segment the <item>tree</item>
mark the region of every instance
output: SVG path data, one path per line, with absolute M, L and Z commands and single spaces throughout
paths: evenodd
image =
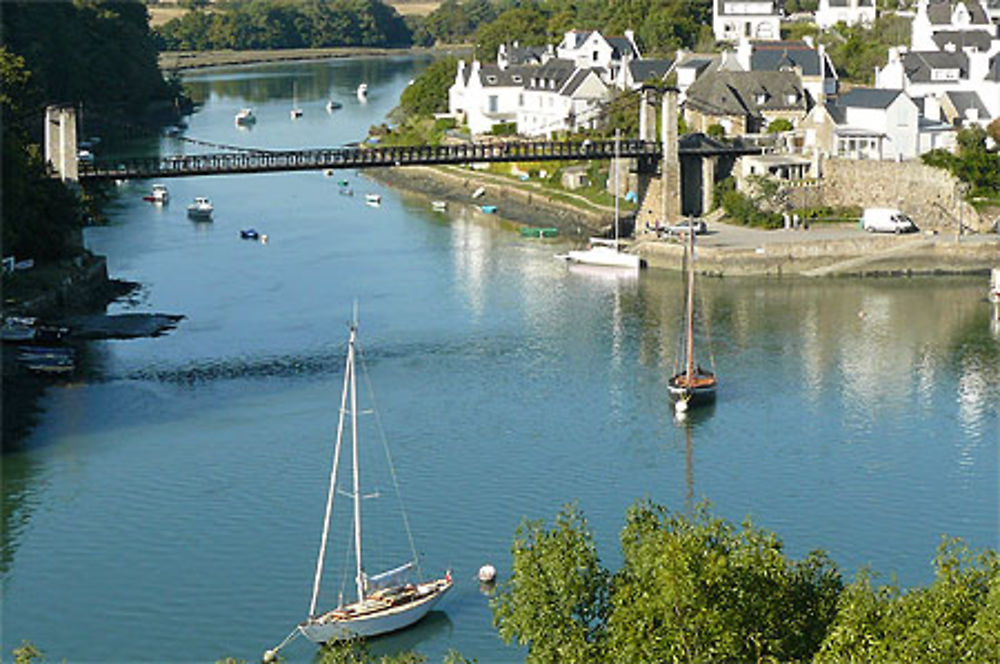
M 495 60 L 499 45 L 517 39 L 521 46 L 531 46 L 544 45 L 547 40 L 547 18 L 535 5 L 531 4 L 504 11 L 494 21 L 480 26 L 475 33 L 475 57 L 480 60 Z
M 1000 145 L 1000 116 L 990 122 L 986 129 L 987 135 L 993 140 L 995 145 Z
M 794 128 L 793 124 L 787 118 L 776 118 L 775 120 L 771 121 L 767 128 L 767 133 L 771 134 L 774 133 L 779 133 L 793 130 Z
M 411 116 L 418 115 L 430 115 L 436 112 L 446 111 L 448 106 L 448 90 L 455 80 L 458 61 L 455 57 L 447 57 L 434 62 L 410 85 L 402 93 L 400 99 L 400 107 L 404 113 Z
M 599 563 L 596 548 L 583 516 L 575 506 L 566 505 L 559 513 L 551 530 L 544 529 L 542 521 L 525 521 L 518 527 L 512 549 L 514 574 L 499 590 L 492 604 L 495 623 L 502 638 L 508 643 L 514 640 L 529 647 L 527 662 L 594 662 L 602 660 L 609 576 Z

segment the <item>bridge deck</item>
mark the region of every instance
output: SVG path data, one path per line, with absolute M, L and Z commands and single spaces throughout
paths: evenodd
M 438 146 L 380 147 L 348 147 L 279 151 L 245 151 L 128 159 L 110 163 L 99 161 L 93 164 L 79 164 L 80 180 L 132 179 L 137 178 L 159 179 L 175 177 L 331 169 L 354 169 L 422 165 L 461 164 L 476 162 L 508 162 L 610 159 L 616 155 L 615 141 L 541 142 L 512 142 L 500 144 L 470 144 Z M 653 169 L 662 157 L 661 143 L 627 140 L 620 142 L 617 154 L 623 158 L 638 158 L 645 169 Z M 734 146 L 723 149 L 680 149 L 680 155 L 706 156 L 756 154 L 760 152 L 759 148 Z

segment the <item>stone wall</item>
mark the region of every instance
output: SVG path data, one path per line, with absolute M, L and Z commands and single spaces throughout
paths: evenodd
M 991 221 L 980 216 L 971 205 L 960 201 L 958 194 L 958 180 L 946 171 L 928 166 L 918 161 L 899 162 L 828 159 L 822 165 L 823 176 L 817 189 L 811 192 L 805 191 L 799 195 L 804 205 L 822 204 L 832 206 L 891 207 L 898 208 L 910 216 L 921 229 L 938 231 L 944 233 L 956 233 L 960 220 L 968 228 L 976 232 L 984 232 L 990 229 Z

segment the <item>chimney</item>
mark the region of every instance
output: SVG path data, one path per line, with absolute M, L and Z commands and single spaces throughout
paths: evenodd
M 736 60 L 740 67 L 745 71 L 751 71 L 751 64 L 752 46 L 749 40 L 745 37 L 741 37 L 736 48 Z
M 924 117 L 928 120 L 937 122 L 941 122 L 941 107 L 940 100 L 937 96 L 929 95 L 924 98 Z

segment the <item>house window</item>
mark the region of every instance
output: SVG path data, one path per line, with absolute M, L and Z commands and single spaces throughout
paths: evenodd
M 756 93 L 756 104 L 761 105 L 765 104 L 767 100 L 767 93 Z
M 489 112 L 496 113 L 498 109 L 498 97 L 495 95 L 490 95 L 488 99 L 488 104 Z
M 518 106 L 523 108 L 524 104 L 524 96 L 523 94 L 519 94 L 518 99 Z
M 798 101 L 798 97 L 797 93 L 789 93 L 786 97 L 786 103 L 789 105 L 794 105 Z
M 491 84 L 495 84 L 497 81 L 497 77 L 492 75 L 489 75 L 485 78 L 487 78 L 487 82 Z
M 749 22 L 744 24 L 744 36 L 747 37 L 751 37 L 751 25 Z
M 522 83 L 522 77 L 519 75 L 514 75 L 513 74 L 512 79 L 513 82 L 518 84 Z
M 592 54 L 592 61 L 597 62 L 599 58 L 599 52 L 595 49 Z
M 931 72 L 931 81 L 956 81 L 960 78 L 958 69 L 933 69 Z

